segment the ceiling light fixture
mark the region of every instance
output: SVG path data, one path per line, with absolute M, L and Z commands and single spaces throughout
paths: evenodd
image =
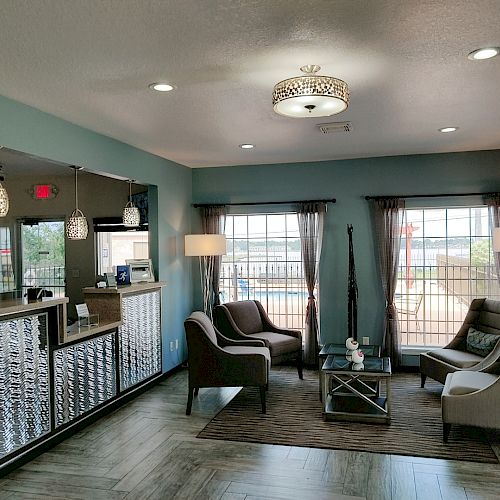
M 2 184 L 4 180 L 4 176 L 0 174 L 0 217 L 5 217 L 7 214 L 9 210 L 9 197 L 7 192 L 5 188 Z M 1 172 L 3 168 L 0 164 L 0 172 Z
M 123 212 L 123 225 L 126 227 L 138 227 L 140 224 L 140 213 L 138 208 L 133 204 L 132 199 L 131 187 L 134 180 L 129 180 L 129 200 L 125 206 Z
M 500 53 L 500 48 L 498 47 L 486 47 L 488 48 L 483 48 L 477 49 L 468 54 L 468 58 L 471 60 L 482 60 L 489 59 L 496 56 Z
M 159 83 L 153 83 L 149 85 L 149 89 L 161 92 L 167 92 L 171 91 L 175 89 L 175 86 L 171 85 L 172 84 L 163 83 L 157 82 Z
M 437 130 L 441 132 L 444 133 L 448 133 L 457 131 L 459 127 L 444 127 Z
M 88 233 L 88 225 L 87 220 L 85 216 L 82 211 L 78 207 L 78 191 L 77 176 L 78 170 L 84 169 L 82 167 L 73 166 L 75 173 L 75 209 L 72 213 L 67 222 L 66 227 L 66 234 L 69 240 L 86 240 Z
M 252 149 L 256 146 L 252 144 L 241 144 L 238 146 L 242 149 Z
M 273 98 L 273 105 L 275 113 L 290 117 L 317 117 L 330 116 L 344 111 L 349 106 L 349 94 L 348 83 L 335 77 L 315 75 L 321 68 L 317 65 L 307 65 L 300 68 L 304 75 L 284 80 L 274 85 Z

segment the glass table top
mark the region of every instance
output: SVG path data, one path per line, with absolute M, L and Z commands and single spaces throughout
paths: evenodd
M 345 358 L 345 356 L 335 355 L 328 355 L 322 367 L 322 371 L 340 372 L 344 372 L 377 373 L 391 375 L 391 370 L 390 359 L 386 357 L 382 358 L 376 357 L 365 357 L 364 362 L 360 364 L 353 363 Z
M 334 355 L 345 356 L 347 349 L 344 344 L 336 343 L 328 343 L 324 345 L 319 353 L 319 357 L 323 358 L 329 355 Z M 381 345 L 360 345 L 359 348 L 366 356 L 374 356 L 379 357 L 381 353 Z

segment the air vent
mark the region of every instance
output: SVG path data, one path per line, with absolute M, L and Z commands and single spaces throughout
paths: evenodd
M 318 124 L 317 126 L 323 134 L 328 134 L 342 132 L 351 132 L 353 129 L 351 122 L 333 122 L 331 123 Z

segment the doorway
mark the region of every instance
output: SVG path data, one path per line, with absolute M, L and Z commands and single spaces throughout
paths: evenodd
M 64 297 L 66 291 L 65 268 L 65 243 L 64 220 L 31 219 L 19 221 L 19 243 L 20 243 L 18 268 L 19 286 L 25 295 L 27 288 L 38 287 L 51 292 L 54 297 Z

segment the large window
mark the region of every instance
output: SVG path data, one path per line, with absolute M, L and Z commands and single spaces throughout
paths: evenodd
M 226 218 L 227 255 L 223 256 L 221 275 L 221 302 L 252 299 L 260 301 L 269 314 L 272 321 L 279 326 L 303 330 L 308 294 L 303 275 L 300 238 L 296 213 L 231 215 Z
M 487 206 L 471 206 L 470 207 L 446 208 L 405 209 L 397 288 L 395 301 L 398 309 L 402 335 L 402 344 L 408 346 L 442 346 L 448 343 L 455 335 L 462 323 L 472 299 L 479 297 L 500 298 L 500 290 L 493 259 Z

